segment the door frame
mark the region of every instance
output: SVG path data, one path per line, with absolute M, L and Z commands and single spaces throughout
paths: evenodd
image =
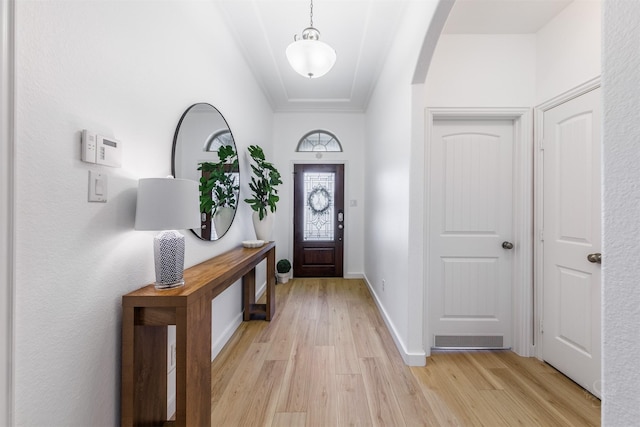
M 345 222 L 346 213 L 345 198 L 345 168 L 343 163 L 295 163 L 293 181 L 293 250 L 292 254 L 293 264 L 293 273 L 295 277 L 327 277 L 344 278 Z M 305 175 L 309 167 L 311 173 L 332 173 L 334 177 L 334 185 L 333 202 L 335 227 L 331 244 L 328 240 L 311 241 L 304 241 L 305 229 L 304 219 L 306 215 L 305 201 L 306 189 Z M 306 272 L 303 253 L 307 250 L 321 251 L 330 246 L 333 250 L 333 268 L 306 266 Z M 302 218 L 296 216 L 302 213 Z M 331 271 L 317 271 L 326 269 Z
M 328 159 L 322 156 L 316 159 L 292 159 L 289 164 L 291 180 L 291 184 L 288 191 L 289 201 L 288 205 L 289 217 L 287 231 L 287 250 L 293 261 L 294 251 L 294 223 L 295 219 L 294 202 L 294 185 L 293 181 L 294 171 L 295 164 L 307 165 L 320 164 L 338 164 L 343 165 L 344 170 L 343 183 L 344 200 L 345 230 L 343 234 L 343 278 L 361 278 L 361 275 L 352 275 L 347 273 L 348 258 L 350 243 L 348 238 L 349 232 L 348 221 L 350 217 L 349 207 L 349 160 Z
M 513 236 L 516 247 L 513 254 L 512 287 L 512 350 L 520 355 L 528 357 L 533 355 L 533 323 L 534 305 L 533 282 L 533 193 L 534 174 L 532 108 L 460 108 L 425 108 L 425 139 L 424 164 L 427 171 L 425 175 L 425 201 L 424 246 L 425 284 L 423 317 L 424 331 L 423 341 L 426 355 L 429 356 L 431 351 L 431 326 L 428 319 L 430 296 L 429 276 L 430 266 L 429 240 L 431 201 L 429 191 L 432 179 L 429 167 L 431 147 L 431 138 L 434 121 L 442 119 L 497 120 L 513 120 L 514 126 L 513 175 L 514 179 L 513 210 Z
M 535 208 L 533 229 L 535 230 L 534 247 L 534 330 L 534 356 L 543 361 L 542 331 L 544 291 L 544 271 L 543 260 L 544 250 L 541 238 L 541 234 L 543 230 L 544 200 L 543 186 L 544 180 L 542 150 L 543 145 L 544 113 L 549 110 L 582 95 L 601 87 L 601 77 L 598 76 L 545 102 L 534 107 L 534 125 L 535 145 L 534 168 L 534 204 Z
M 15 174 L 14 170 L 15 158 L 15 116 L 15 68 L 14 55 L 15 15 L 15 5 L 13 0 L 0 2 L 0 55 L 2 59 L 0 67 L 0 207 L 0 235 L 7 236 L 0 241 L 0 328 L 0 344 L 2 348 L 0 355 L 0 391 L 0 424 L 13 425 L 13 375 L 14 299 L 15 279 L 14 214 Z

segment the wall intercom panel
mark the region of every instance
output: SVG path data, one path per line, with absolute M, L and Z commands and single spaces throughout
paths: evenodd
M 114 138 L 108 138 L 85 129 L 82 132 L 82 144 L 81 155 L 82 161 L 99 164 L 112 167 L 121 167 L 122 151 L 122 143 Z
M 97 136 L 96 134 L 85 129 L 82 132 L 82 140 L 81 157 L 82 161 L 92 163 L 96 163 L 96 140 Z

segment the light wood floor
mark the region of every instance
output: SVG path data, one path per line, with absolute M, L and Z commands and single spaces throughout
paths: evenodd
M 409 367 L 405 366 L 363 281 L 338 279 L 296 279 L 277 287 L 277 315 L 271 322 L 259 321 L 244 322 L 212 364 L 212 426 L 413 426 L 417 425 L 504 426 L 585 426 L 600 425 L 600 402 L 548 365 L 532 358 L 522 358 L 509 351 L 445 352 L 435 354 L 427 360 L 427 367 Z

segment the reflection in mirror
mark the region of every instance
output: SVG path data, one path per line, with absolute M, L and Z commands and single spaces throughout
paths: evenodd
M 195 235 L 204 240 L 217 240 L 227 232 L 235 216 L 239 194 L 239 166 L 236 146 L 231 132 L 224 118 L 216 108 L 206 103 L 197 103 L 188 108 L 182 116 L 175 132 L 172 157 L 172 173 L 176 178 L 191 179 L 200 183 L 201 228 L 192 230 Z

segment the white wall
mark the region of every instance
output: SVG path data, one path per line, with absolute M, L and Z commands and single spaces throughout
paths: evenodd
M 240 151 L 257 142 L 270 151 L 273 114 L 214 6 L 211 2 L 16 1 L 17 85 L 16 241 L 15 420 L 19 426 L 111 426 L 119 424 L 121 295 L 153 281 L 152 232 L 133 231 L 137 178 L 169 175 L 173 132 L 183 111 L 194 102 L 208 102 L 217 107 L 229 122 Z M 80 130 L 84 127 L 124 141 L 123 167 L 119 169 L 94 166 L 79 161 Z M 188 267 L 237 245 L 242 240 L 251 237 L 250 209 L 243 203 L 231 229 L 219 243 L 202 242 L 186 232 L 186 263 Z M 240 290 L 238 284 L 214 300 L 214 325 L 228 325 L 240 315 Z M 87 203 L 88 170 L 99 170 L 109 176 L 109 200 L 107 204 Z M 242 178 L 241 199 L 247 195 L 246 171 Z M 247 171 L 246 157 L 240 156 L 241 170 Z M 214 344 L 223 332 L 214 330 Z
M 536 99 L 535 106 L 556 96 L 600 75 L 601 65 L 601 8 L 602 0 L 576 0 L 567 7 L 537 33 Z
M 345 229 L 344 252 L 344 277 L 362 277 L 364 272 L 364 214 L 365 210 L 364 191 L 364 160 L 362 154 L 365 149 L 364 124 L 364 115 L 355 113 L 279 113 L 275 115 L 273 140 L 275 144 L 273 162 L 282 175 L 283 184 L 279 188 L 280 201 L 277 210 L 274 237 L 277 242 L 277 259 L 286 258 L 293 261 L 293 163 L 345 163 Z M 298 143 L 302 136 L 311 131 L 319 129 L 329 131 L 337 137 L 343 148 L 343 153 L 322 153 L 322 159 L 315 158 L 317 153 L 299 153 L 295 152 Z M 349 206 L 352 200 L 356 202 L 357 206 Z
M 425 104 L 430 107 L 523 107 L 533 105 L 536 80 L 536 36 L 531 34 L 497 35 L 473 34 L 443 34 L 440 38 L 432 59 L 425 84 Z
M 537 105 L 600 75 L 601 0 L 580 0 L 572 3 L 535 34 L 443 34 L 439 39 L 425 82 L 425 105 L 432 107 L 524 107 Z
M 636 259 L 640 249 L 640 167 L 640 145 L 640 121 L 638 115 L 640 107 L 640 87 L 637 82 L 640 63 L 640 2 L 623 0 L 609 0 L 604 3 L 603 38 L 603 100 L 604 110 L 603 151 L 604 197 L 603 226 L 603 394 L 602 418 L 604 426 L 624 426 L 637 425 L 640 414 L 640 344 L 638 328 L 640 324 L 640 265 Z
M 435 10 L 437 2 L 410 2 L 404 20 L 396 37 L 367 110 L 366 118 L 365 189 L 365 275 L 405 361 L 415 365 L 424 364 L 424 350 L 422 342 L 422 315 L 423 281 L 414 279 L 413 270 L 419 267 L 409 263 L 411 242 L 416 233 L 421 233 L 410 220 L 412 164 L 412 124 L 413 92 L 411 83 L 418 57 L 427 29 Z M 383 279 L 385 283 L 384 291 L 382 285 Z

